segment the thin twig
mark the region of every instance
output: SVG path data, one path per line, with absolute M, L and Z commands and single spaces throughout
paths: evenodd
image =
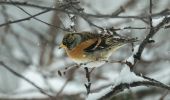
M 150 14 L 149 19 L 151 30 L 153 29 L 153 26 L 152 23 L 153 25 L 152 20 L 152 15 L 151 17 L 152 13 L 152 8 L 153 4 L 152 6 L 152 0 L 150 0 L 150 1 L 149 14 Z
M 110 92 L 106 93 L 106 95 L 105 95 L 98 99 L 101 100 L 105 100 L 110 98 L 127 88 L 131 87 L 142 86 L 154 86 L 162 88 L 168 90 L 170 90 L 170 87 L 154 79 L 144 76 L 139 75 L 137 76 L 142 77 L 148 81 L 139 81 L 131 83 L 122 83 L 114 87 Z M 152 0 L 150 0 L 150 8 L 149 12 L 150 14 L 149 18 L 150 24 L 150 30 L 148 34 L 141 44 L 140 43 L 139 49 L 136 55 L 134 55 L 135 59 L 134 63 L 135 62 L 133 65 L 131 62 L 127 63 L 127 64 L 131 69 L 131 66 L 135 66 L 136 62 L 139 60 L 140 60 L 141 55 L 146 45 L 149 43 L 151 37 L 152 38 L 161 28 L 162 27 L 167 23 L 170 21 L 170 18 L 166 17 L 161 21 L 163 22 L 160 22 L 157 26 L 153 27 L 152 22 Z
M 140 59 L 140 58 L 145 46 L 149 43 L 150 38 L 152 38 L 161 28 L 163 26 L 168 23 L 169 23 L 170 19 L 170 17 L 165 17 L 161 23 L 160 23 L 155 27 L 151 28 L 149 33 L 146 37 L 142 42 L 139 47 L 139 49 L 137 53 L 135 53 L 137 54 L 133 56 L 136 58 L 135 62 Z
M 30 20 L 30 19 L 45 13 L 51 11 L 49 10 L 45 10 L 41 12 L 31 16 L 17 20 L 11 21 L 5 22 L 7 23 L 0 24 L 0 27 L 5 26 L 7 25 L 16 23 L 24 21 Z
M 95 15 L 97 14 L 84 13 L 76 12 L 72 11 L 59 8 L 48 7 L 44 6 L 37 5 L 28 3 L 29 2 L 20 2 L 14 1 L 16 2 L 11 3 L 11 2 L 4 1 L 0 1 L 0 5 L 3 4 L 10 5 L 14 5 L 12 4 L 15 3 L 17 5 L 25 6 L 37 8 L 41 9 L 45 9 L 58 11 L 66 13 L 71 14 L 82 16 L 85 16 L 97 18 L 128 18 L 143 19 L 148 19 L 146 18 L 150 17 L 150 15 L 139 16 L 127 16 L 129 15 L 125 16 L 119 16 L 115 15 L 117 16 L 110 14 L 105 15 L 103 14 L 99 14 Z M 157 14 L 153 14 L 151 15 L 153 17 L 160 16 L 160 13 L 155 13 Z M 170 15 L 169 14 L 169 13 L 165 13 L 164 16 Z
M 54 28 L 65 30 L 63 31 L 68 31 L 68 30 L 55 25 L 50 24 L 46 22 L 35 17 L 32 18 L 34 19 L 45 24 L 49 26 L 56 27 Z M 33 16 L 21 7 L 20 6 L 15 4 L 14 1 L 10 0 L 9 0 L 12 4 L 21 10 L 25 13 L 30 16 Z M 49 9 L 48 11 L 50 11 Z
M 42 93 L 52 99 L 54 97 L 52 96 L 44 91 L 44 90 L 31 81 L 24 76 L 23 76 L 12 69 L 5 64 L 1 61 L 0 60 L 0 65 L 1 65 L 13 74 L 18 77 L 24 80 L 29 83 L 36 88 Z
M 94 17 L 96 16 L 96 18 L 98 18 L 97 16 L 99 16 L 100 19 L 100 17 L 103 18 L 111 16 L 109 17 L 112 18 L 134 18 L 135 16 L 129 17 L 131 16 L 118 16 L 114 14 L 111 15 L 96 15 L 89 14 L 77 12 L 76 13 L 74 12 L 69 12 L 67 11 L 65 12 L 65 10 L 56 8 L 45 7 L 37 5 L 26 3 L 28 2 L 16 2 L 9 0 L 12 2 L 8 2 L 0 1 L 0 4 L 12 4 L 16 6 L 24 12 L 30 16 L 29 18 L 26 18 L 14 21 L 10 21 L 6 23 L 2 24 L 0 24 L 0 27 L 5 25 L 9 25 L 10 24 L 19 22 L 27 20 L 29 20 L 31 16 L 31 18 L 32 18 L 45 24 L 51 26 L 61 29 L 65 31 L 69 31 L 70 30 L 66 29 L 50 24 L 44 21 L 37 18 L 36 19 L 37 14 L 36 16 L 32 15 L 23 9 L 24 8 L 19 7 L 19 5 L 22 6 L 27 6 L 39 8 L 43 9 L 47 9 L 47 12 L 51 10 L 54 10 L 63 12 L 67 13 L 71 14 L 75 14 L 80 16 L 88 22 L 89 24 L 94 26 L 100 29 L 102 29 L 102 27 L 96 25 L 86 18 L 82 16 Z M 148 27 L 126 27 L 122 28 L 118 28 L 114 30 L 116 31 L 118 30 L 129 29 L 151 29 Z M 144 17 L 139 18 L 137 15 L 136 18 L 138 19 L 147 18 L 146 16 Z M 164 28 L 170 28 L 168 27 L 161 27 Z M 156 16 L 156 14 L 153 15 Z M 168 12 L 167 14 L 169 14 Z M 150 15 L 149 17 L 151 17 Z
M 151 17 L 152 13 L 152 0 L 150 0 L 150 10 L 149 8 L 150 15 L 149 19 L 150 23 L 150 29 L 149 33 L 146 37 L 142 42 L 139 47 L 139 49 L 137 53 L 136 54 L 135 56 L 134 54 L 135 59 L 135 63 L 138 61 L 136 60 L 140 60 L 141 56 L 142 53 L 146 45 L 149 43 L 151 37 L 152 38 L 161 28 L 162 27 L 166 24 L 169 23 L 170 19 L 170 17 L 166 17 L 161 21 L 163 22 L 160 22 L 157 26 L 153 27 L 152 16 Z
M 91 91 L 90 92 L 91 88 L 90 75 L 91 73 L 87 67 L 86 67 L 84 68 L 86 73 L 86 77 L 88 82 L 87 84 L 84 84 L 86 88 L 87 92 L 87 96 Z

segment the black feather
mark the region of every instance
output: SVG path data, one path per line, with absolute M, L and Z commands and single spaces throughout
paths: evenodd
M 110 46 L 107 44 L 106 45 L 105 39 L 101 39 L 103 40 L 99 43 L 101 44 L 98 44 L 98 41 L 97 41 L 88 47 L 83 50 L 86 52 L 92 52 L 104 49 Z

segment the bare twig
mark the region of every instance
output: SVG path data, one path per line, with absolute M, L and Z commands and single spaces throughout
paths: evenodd
M 52 99 L 54 97 L 52 96 L 47 93 L 41 88 L 31 81 L 24 76 L 23 76 L 12 69 L 5 64 L 1 61 L 0 60 L 0 65 L 1 65 L 13 74 L 22 79 L 29 83 L 36 88 L 42 93 Z
M 95 24 L 87 18 L 85 16 L 81 16 L 85 21 L 89 23 L 89 25 L 93 26 L 99 29 L 103 30 L 103 28 Z
M 140 16 L 127 16 L 129 15 L 125 16 L 119 16 L 110 14 L 106 15 L 102 14 L 96 14 L 98 15 L 87 13 L 81 13 L 68 10 L 59 8 L 56 8 L 43 6 L 32 4 L 25 2 L 18 2 L 16 1 L 12 3 L 10 2 L 4 1 L 0 1 L 0 5 L 3 4 L 9 5 L 13 5 L 15 3 L 17 5 L 25 6 L 37 8 L 41 9 L 45 9 L 58 11 L 66 13 L 71 14 L 82 16 L 85 16 L 97 18 L 128 18 L 143 19 L 148 19 L 146 18 L 150 17 L 150 14 L 148 17 L 148 15 Z M 160 16 L 160 13 L 155 13 L 157 14 L 153 14 L 151 15 L 153 17 Z M 170 15 L 169 14 L 169 13 L 165 13 L 164 16 Z
M 142 76 L 138 74 L 135 75 L 142 77 L 148 81 L 139 81 L 131 83 L 122 83 L 116 86 L 108 93 L 99 99 L 100 100 L 105 100 L 112 97 L 113 96 L 127 88 L 139 86 L 154 86 L 162 88 L 168 90 L 170 90 L 170 87 L 154 79 L 144 76 Z M 161 21 L 163 22 L 160 22 L 157 26 L 153 27 L 152 22 L 152 0 L 150 0 L 150 9 L 149 11 L 150 15 L 149 19 L 150 25 L 150 31 L 146 37 L 141 44 L 140 43 L 139 49 L 136 55 L 133 56 L 136 58 L 133 64 L 130 62 L 126 62 L 127 65 L 131 68 L 131 67 L 133 68 L 138 60 L 140 60 L 141 55 L 146 45 L 150 42 L 150 38 L 152 38 L 160 29 L 162 27 L 167 23 L 170 21 L 170 18 L 166 17 Z
M 90 93 L 91 87 L 90 77 L 91 71 L 88 71 L 90 70 L 86 67 L 84 68 L 86 73 L 86 77 L 88 82 L 87 84 L 84 84 L 86 88 L 87 92 L 87 95 Z
M 140 16 L 117 16 L 117 14 L 105 15 L 96 15 L 84 13 L 77 12 L 73 11 L 75 12 L 70 11 L 72 12 L 59 8 L 53 8 L 41 6 L 27 3 L 28 2 L 18 2 L 14 1 L 16 2 L 9 0 L 12 2 L 8 2 L 0 1 L 0 4 L 12 4 L 16 6 L 31 17 L 32 18 L 45 24 L 51 26 L 61 29 L 65 31 L 69 31 L 70 30 L 66 29 L 50 24 L 37 18 L 35 17 L 37 16 L 32 15 L 23 9 L 24 8 L 19 7 L 19 5 L 22 6 L 37 7 L 35 8 L 47 9 L 47 12 L 53 10 L 64 12 L 69 14 L 73 14 L 81 16 L 82 18 L 86 20 L 89 24 L 94 26 L 100 29 L 102 29 L 101 27 L 96 25 L 90 21 L 90 20 L 83 16 L 91 17 L 102 18 L 135 18 L 140 19 L 147 18 L 149 17 L 149 19 L 152 15 L 152 13 L 150 16 L 139 17 Z M 0 27 L 11 23 L 15 23 L 26 20 L 28 20 L 31 18 L 25 18 L 23 19 L 14 21 L 10 21 L 6 23 L 2 24 L 0 24 Z M 125 28 L 120 28 L 114 30 L 130 29 L 149 29 L 151 28 L 143 27 L 123 27 Z M 156 15 L 157 14 L 153 14 L 155 17 Z M 165 13 L 168 14 L 170 13 Z
M 69 31 L 68 30 L 55 25 L 53 25 L 44 21 L 39 19 L 35 17 L 32 18 L 34 19 L 45 24 L 49 26 L 55 27 L 57 29 L 61 29 L 65 31 Z M 9 0 L 12 4 L 18 8 L 31 17 L 32 15 L 25 10 L 21 7 L 20 6 L 15 4 L 14 2 L 15 1 Z M 49 9 L 48 11 L 50 11 Z
M 28 59 L 28 63 L 27 61 L 28 64 L 32 64 L 32 61 L 31 56 L 25 46 L 25 44 L 24 46 L 21 38 L 20 35 L 16 34 L 18 33 L 13 30 L 11 28 L 10 30 L 13 36 L 14 35 L 16 39 L 16 41 L 18 44 L 21 50 L 25 55 Z M 26 40 L 25 39 L 25 41 L 26 41 Z
M 152 23 L 153 25 L 152 20 L 152 15 L 151 17 L 152 13 L 152 8 L 153 4 L 152 6 L 152 0 L 150 0 L 150 4 L 149 13 L 150 15 L 149 19 L 151 30 L 153 29 L 153 26 Z
M 135 63 L 138 61 L 136 60 L 140 60 L 141 56 L 142 53 L 146 45 L 149 43 L 151 37 L 152 38 L 161 28 L 162 27 L 166 24 L 169 23 L 170 19 L 170 17 L 166 17 L 161 21 L 163 22 L 160 22 L 157 26 L 153 27 L 152 22 L 152 17 L 151 16 L 149 17 L 150 23 L 150 31 L 148 35 L 146 37 L 142 42 L 139 47 L 139 49 L 137 53 L 136 54 L 135 56 L 134 54 L 135 59 Z M 152 15 L 152 0 L 150 0 L 150 15 Z
M 170 18 L 166 17 L 163 20 L 163 21 L 156 26 L 154 27 L 152 24 L 152 17 L 159 16 L 165 16 L 170 15 L 170 13 L 167 12 L 162 14 L 162 15 L 159 13 L 153 14 L 152 11 L 152 0 L 150 0 L 150 4 L 149 13 L 151 14 L 147 15 L 139 16 L 140 15 L 132 16 L 119 16 L 118 14 L 123 11 L 125 10 L 121 7 L 114 13 L 105 15 L 101 14 L 91 14 L 83 12 L 79 12 L 74 9 L 75 10 L 69 9 L 68 8 L 73 5 L 67 4 L 57 7 L 49 7 L 32 4 L 30 4 L 26 2 L 21 2 L 9 0 L 12 2 L 4 1 L 0 1 L 0 5 L 3 4 L 10 5 L 14 5 L 17 7 L 29 16 L 29 17 L 13 21 L 10 21 L 6 23 L 2 24 L 0 24 L 0 28 L 2 26 L 6 26 L 14 23 L 18 23 L 19 22 L 28 20 L 32 18 L 45 24 L 51 26 L 64 30 L 64 29 L 54 25 L 52 25 L 37 18 L 35 17 L 41 14 L 43 14 L 49 11 L 57 11 L 62 12 L 68 14 L 73 14 L 81 17 L 85 19 L 89 24 L 101 29 L 103 29 L 103 28 L 91 22 L 92 21 L 88 19 L 89 17 L 98 18 L 133 18 L 142 20 L 145 19 L 149 19 L 149 27 L 134 27 L 128 26 L 130 27 L 119 28 L 115 29 L 115 31 L 125 29 L 150 29 L 150 31 L 146 37 L 142 42 L 136 55 L 133 56 L 137 59 L 135 59 L 135 63 L 139 60 L 140 60 L 141 55 L 146 45 L 149 43 L 150 39 L 151 38 L 162 28 L 170 28 L 170 25 L 164 26 L 165 24 L 169 22 Z M 118 93 L 122 91 L 127 88 L 132 87 L 141 86 L 153 86 L 160 87 L 165 89 L 170 90 L 170 87 L 165 85 L 162 83 L 158 81 L 144 76 L 139 76 L 149 80 L 147 81 L 138 82 L 128 83 L 123 83 L 114 87 L 114 89 L 98 100 L 108 99 L 106 98 L 113 96 Z M 51 97 L 50 95 L 49 95 L 43 90 L 37 86 L 32 82 L 23 76 L 19 74 L 6 65 L 2 62 L 0 62 L 1 66 L 2 65 L 11 72 L 17 76 L 25 80 L 37 88 L 39 91 L 48 96 Z M 37 14 L 33 15 L 29 13 L 21 7 L 19 6 L 24 6 L 37 8 L 46 10 Z M 90 79 L 90 73 L 92 72 L 89 72 L 88 68 L 85 68 L 86 72 L 86 76 L 88 83 L 89 84 L 85 84 L 85 86 L 87 90 L 87 94 L 88 94 L 92 91 L 90 91 L 91 86 Z M 133 65 L 126 62 L 120 61 L 112 61 L 114 62 L 109 61 L 105 61 L 105 62 L 110 63 L 121 63 L 126 64 L 130 66 L 135 66 L 135 64 Z M 62 92 L 64 88 L 67 83 L 66 82 L 63 86 L 63 87 L 57 95 L 57 96 Z M 59 74 L 61 75 L 60 71 Z M 77 3 L 78 2 L 74 3 L 77 4 Z
M 7 25 L 16 23 L 24 21 L 30 20 L 30 19 L 45 13 L 51 11 L 49 10 L 45 10 L 41 12 L 31 16 L 17 20 L 11 21 L 5 22 L 7 23 L 0 24 L 0 27 L 5 26 Z
M 138 30 L 151 29 L 151 27 L 138 27 L 130 26 L 126 26 L 128 27 L 118 28 L 114 28 L 115 31 L 124 30 Z M 165 29 L 170 28 L 170 25 L 165 26 L 159 27 Z M 156 27 L 155 26 L 155 28 L 156 28 Z
M 140 59 L 140 58 L 145 46 L 149 43 L 150 38 L 152 38 L 161 28 L 163 26 L 168 23 L 169 23 L 170 19 L 169 17 L 165 17 L 161 23 L 160 23 L 155 27 L 151 28 L 149 33 L 146 37 L 142 42 L 139 47 L 139 49 L 135 56 L 133 56 L 137 59 L 135 60 L 139 59 Z

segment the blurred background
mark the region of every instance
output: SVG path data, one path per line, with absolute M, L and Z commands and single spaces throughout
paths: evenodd
M 86 80 L 84 69 L 80 68 L 74 67 L 74 62 L 68 58 L 64 50 L 58 48 L 62 40 L 64 34 L 68 32 L 78 32 L 87 31 L 94 32 L 97 34 L 103 31 L 103 29 L 114 27 L 115 31 L 119 34 L 126 37 L 137 37 L 140 41 L 134 45 L 140 44 L 150 30 L 145 28 L 149 27 L 149 19 L 139 18 L 141 16 L 149 16 L 149 0 L 71 0 L 0 0 L 0 61 L 4 62 L 9 67 L 35 84 L 47 93 L 52 94 L 59 100 L 84 100 L 86 97 L 86 89 L 84 85 L 87 81 Z M 170 30 L 162 28 L 153 38 L 156 42 L 147 45 L 142 54 L 142 57 L 135 67 L 135 71 L 142 74 L 160 81 L 168 85 L 170 84 Z M 28 82 L 12 73 L 0 64 L 0 100 L 50 100 L 48 96 L 43 94 L 34 86 Z M 116 77 L 122 68 L 122 64 L 116 63 L 108 63 L 94 70 L 91 76 L 92 87 L 91 88 L 91 92 L 98 92 L 114 83 Z M 170 100 L 170 96 L 169 92 L 163 89 L 150 87 L 134 87 L 114 97 L 113 100 Z M 153 0 L 153 12 L 161 16 L 164 12 L 170 12 L 170 0 Z M 126 45 L 114 53 L 110 58 L 110 60 L 121 61 L 129 57 L 132 53 L 132 45 Z M 100 17 L 100 15 L 138 16 L 136 18 L 122 18 Z M 132 27 L 138 27 L 143 29 L 135 29 Z M 82 13 L 87 13 L 90 15 L 83 15 Z M 160 16 L 152 17 L 156 19 Z M 97 15 L 92 17 L 90 14 Z

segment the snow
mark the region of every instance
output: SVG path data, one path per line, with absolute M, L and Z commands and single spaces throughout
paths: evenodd
M 105 94 L 111 91 L 112 90 L 112 86 L 108 87 L 98 92 L 89 94 L 86 99 L 87 100 L 97 100 L 98 99 Z
M 132 63 L 130 64 L 134 65 L 134 58 L 132 54 L 129 58 L 128 57 L 126 61 Z
M 85 93 L 86 91 L 84 85 L 80 83 L 73 82 L 69 82 L 69 85 L 66 86 L 63 91 L 64 93 L 69 95 L 81 93 Z
M 165 17 L 166 16 L 162 16 L 158 18 L 152 18 L 152 24 L 153 26 L 157 26 L 158 24 L 162 22 Z
M 117 71 L 108 71 L 103 73 L 102 72 L 102 76 L 105 76 L 107 78 L 105 79 L 96 81 L 95 83 L 92 83 L 92 87 L 91 87 L 93 91 L 99 92 L 104 89 L 99 87 L 105 87 L 109 86 L 112 87 L 113 82 L 115 79 L 119 74 Z
M 142 59 L 147 60 L 145 61 L 149 61 L 153 60 L 154 56 L 154 52 L 148 51 L 148 49 L 144 48 L 142 55 L 141 54 Z M 134 50 L 131 56 L 126 59 L 126 61 L 131 63 L 133 66 L 134 63 L 135 58 L 134 60 L 134 54 L 135 56 L 138 51 L 139 47 L 139 45 L 136 45 L 134 48 Z
M 45 85 L 44 80 L 41 74 L 33 69 L 27 69 L 24 73 L 23 71 L 23 76 L 24 76 L 31 81 L 37 85 L 37 86 L 46 88 L 46 83 Z M 36 90 L 36 88 L 32 85 L 26 81 L 22 79 L 20 79 L 19 86 L 20 86 L 16 91 L 16 92 L 21 91 L 19 92 L 23 91 L 32 90 Z
M 93 62 L 88 62 L 81 65 L 81 67 L 85 67 L 90 68 L 99 67 L 105 64 L 105 61 L 91 61 Z
M 136 45 L 134 48 L 133 54 L 136 54 L 138 51 L 140 45 Z
M 75 23 L 73 22 L 72 21 L 70 25 L 71 27 L 75 26 Z
M 56 46 L 53 53 L 55 57 L 50 65 L 39 66 L 39 62 L 41 51 L 40 44 L 42 42 L 36 33 L 40 33 L 48 39 L 49 26 L 35 20 L 31 19 L 24 22 L 12 24 L 11 27 L 6 27 L 12 30 L 21 37 L 21 41 L 26 48 L 31 58 L 33 65 L 30 66 L 24 65 L 19 60 L 27 58 L 24 53 L 18 45 L 18 43 L 11 41 L 16 37 L 5 37 L 9 35 L 14 35 L 9 31 L 4 33 L 4 28 L 1 28 L 0 33 L 0 37 L 2 38 L 0 50 L 1 59 L 12 68 L 23 75 L 43 89 L 48 90 L 49 87 L 47 85 L 44 81 L 48 82 L 50 87 L 54 90 L 54 93 L 56 93 L 61 90 L 61 89 L 67 80 L 66 76 L 59 77 L 56 71 L 63 69 L 68 66 L 75 63 L 64 55 L 64 50 L 60 49 Z M 145 61 L 150 61 L 145 64 L 141 63 L 137 63 L 142 67 L 146 67 L 141 71 L 145 71 L 146 76 L 153 78 L 166 84 L 169 84 L 170 80 L 169 76 L 170 76 L 169 60 L 170 56 L 170 49 L 167 50 L 166 48 L 170 47 L 169 42 L 170 34 L 158 34 L 161 33 L 169 33 L 169 30 L 163 30 L 156 34 L 157 39 L 159 44 L 155 46 L 157 50 L 154 50 L 153 45 L 150 45 L 145 48 L 141 56 Z M 108 85 L 116 84 L 125 83 L 130 83 L 136 81 L 142 81 L 143 79 L 134 73 L 130 71 L 129 67 L 126 64 L 119 74 L 121 64 L 114 64 L 107 63 L 103 67 L 97 68 L 92 73 L 91 81 L 92 80 L 92 89 L 97 91 L 91 94 L 87 97 L 87 100 L 94 100 L 108 92 L 114 87 Z M 0 84 L 0 97 L 7 97 L 12 99 L 17 98 L 22 98 L 27 99 L 39 97 L 44 99 L 45 95 L 41 93 L 34 87 L 24 80 L 20 78 L 17 82 L 13 81 L 13 77 L 5 75 L 6 72 L 4 70 L 0 70 L 1 81 Z M 128 26 L 143 27 L 149 27 L 142 21 L 134 19 L 108 18 L 94 18 L 89 17 L 89 19 L 95 24 L 100 26 L 105 29 L 113 26 L 116 28 L 121 28 L 122 30 L 117 32 L 124 36 L 129 35 L 127 36 L 137 37 L 140 39 L 146 36 L 146 30 L 124 30 L 123 28 Z M 107 0 L 107 2 L 103 0 L 83 0 L 85 1 L 80 1 L 81 7 L 85 8 L 85 12 L 93 14 L 111 14 L 121 6 L 123 6 L 128 0 L 119 1 L 113 0 Z M 86 90 L 83 84 L 86 79 L 84 74 L 81 69 L 76 70 L 74 74 L 73 79 L 69 81 L 64 89 L 61 94 L 63 96 L 72 94 L 76 94 L 85 95 Z M 97 29 L 91 26 L 84 20 L 80 17 L 77 17 L 76 23 L 73 22 L 72 21 L 67 14 L 59 13 L 58 15 L 62 23 L 61 27 L 70 28 L 70 26 L 74 26 L 76 24 L 76 31 L 91 31 L 96 32 Z M 143 14 L 143 9 L 148 8 L 148 2 L 143 2 L 142 0 L 136 2 L 128 7 L 128 4 L 124 12 L 119 15 L 122 16 L 131 16 L 141 15 L 141 11 Z M 10 20 L 15 20 L 24 18 L 29 16 L 14 6 L 9 5 L 5 5 Z M 56 7 L 55 4 L 58 3 L 64 3 L 63 0 L 59 0 L 57 3 L 55 0 L 50 1 L 46 0 L 31 0 L 27 3 L 42 5 L 50 7 Z M 165 0 L 164 2 L 160 1 L 157 3 L 153 9 L 154 12 L 159 12 L 167 8 L 169 0 Z M 46 22 L 51 23 L 53 15 L 53 11 L 46 13 L 36 17 Z M 116 54 L 113 55 L 111 60 L 115 59 L 120 60 L 116 58 L 124 59 L 125 55 L 129 55 L 125 48 L 122 48 L 122 51 L 118 50 Z M 134 52 L 124 60 L 134 64 L 134 59 L 133 55 L 135 55 L 139 49 L 139 45 L 134 47 Z M 153 17 L 153 26 L 158 25 L 165 17 L 157 16 L 159 17 Z M 40 10 L 30 7 L 23 7 L 23 8 L 32 14 L 32 15 L 38 13 Z M 63 32 L 55 31 L 57 32 L 56 43 L 58 44 L 62 38 Z M 52 74 L 45 74 L 55 70 L 57 75 L 51 76 L 44 80 L 42 74 L 47 76 Z M 139 91 L 149 89 L 151 89 L 147 87 L 137 87 L 130 89 L 133 91 Z M 145 98 L 143 99 L 149 100 L 155 98 L 157 94 Z M 5 22 L 3 14 L 2 13 L 0 17 L 1 21 L 1 24 Z M 89 66 L 99 65 L 103 63 L 98 63 L 90 63 Z M 44 52 L 45 58 L 48 54 L 48 48 L 46 48 L 47 52 Z M 10 95 L 11 91 L 15 91 L 16 94 Z M 16 48 L 9 48 L 12 44 Z M 109 86 L 103 89 L 100 88 L 104 86 Z M 70 14 L 71 19 L 75 15 Z M 100 29 L 98 33 L 103 33 Z M 3 84 L 3 80 L 5 80 L 6 84 Z M 30 43 L 24 43 L 28 41 L 30 40 Z M 2 6 L 2 11 L 5 11 Z M 108 9 L 103 9 L 104 6 Z M 153 60 L 158 59 L 157 62 Z M 96 77 L 97 74 L 100 78 Z M 41 70 L 37 70 L 38 67 Z M 43 69 L 44 73 L 41 73 Z M 123 49 L 125 52 L 122 53 Z M 5 47 L 3 50 L 3 45 Z M 156 53 L 153 51 L 158 51 Z M 19 65 L 23 68 L 17 66 Z M 169 15 L 166 17 L 170 17 Z
M 123 83 L 131 83 L 139 81 L 147 81 L 143 78 L 138 76 L 133 72 L 132 72 L 128 66 L 126 64 L 123 69 L 121 71 L 119 75 L 116 79 L 114 84 L 115 86 L 120 84 Z
M 59 47 L 58 46 L 54 48 L 54 55 L 58 57 L 62 57 L 64 54 L 65 53 L 63 49 L 59 49 Z
M 47 96 L 42 94 L 42 93 L 34 91 L 29 92 L 29 91 L 25 93 L 21 93 L 13 95 L 12 94 L 10 95 L 1 94 L 0 92 L 0 97 L 8 100 L 16 99 L 16 100 L 25 98 L 26 99 L 30 99 L 30 97 L 37 99 L 35 98 L 39 99 L 42 99 L 47 97 Z
M 76 16 L 73 14 L 69 14 L 70 18 L 72 18 Z
M 114 86 L 111 85 L 106 88 L 101 90 L 101 91 L 94 93 L 89 94 L 89 96 L 85 99 L 88 100 L 96 100 L 105 94 L 111 91 L 113 88 L 114 87 L 122 83 L 129 83 L 129 84 L 134 82 L 145 81 L 147 80 L 143 78 L 136 75 L 134 72 L 130 71 L 130 69 L 126 64 L 119 74 L 115 79 L 115 82 L 111 82 L 114 83 Z
M 139 47 L 139 45 L 136 45 L 134 48 L 134 50 L 131 56 L 126 59 L 126 61 L 131 63 L 133 66 L 134 63 L 135 58 L 134 60 L 134 54 L 135 56 L 138 51 Z
M 23 76 L 24 76 L 28 79 L 34 83 L 39 87 L 45 90 L 49 89 L 48 88 L 48 86 L 52 87 L 53 90 L 57 92 L 56 93 L 61 90 L 64 84 L 66 83 L 67 79 L 61 77 L 53 78 L 47 78 L 49 79 L 45 81 L 48 81 L 48 85 L 45 83 L 44 78 L 43 78 L 41 73 L 38 71 L 36 71 L 35 67 L 32 66 L 32 67 L 24 72 L 23 71 Z M 80 83 L 78 83 L 73 81 L 69 81 L 69 82 L 64 88 L 63 92 L 64 94 L 68 94 L 68 95 L 80 93 L 85 92 L 85 86 Z M 39 91 L 32 85 L 26 81 L 22 79 L 21 79 L 19 83 L 19 87 L 15 92 L 15 93 L 19 93 L 19 94 L 23 92 L 26 91 L 32 91 L 34 90 L 36 94 L 36 92 L 39 93 Z M 34 96 L 28 93 L 24 94 L 20 96 L 24 96 L 25 95 L 27 98 L 27 94 L 28 95 Z M 35 95 L 35 96 L 36 97 L 38 95 Z

